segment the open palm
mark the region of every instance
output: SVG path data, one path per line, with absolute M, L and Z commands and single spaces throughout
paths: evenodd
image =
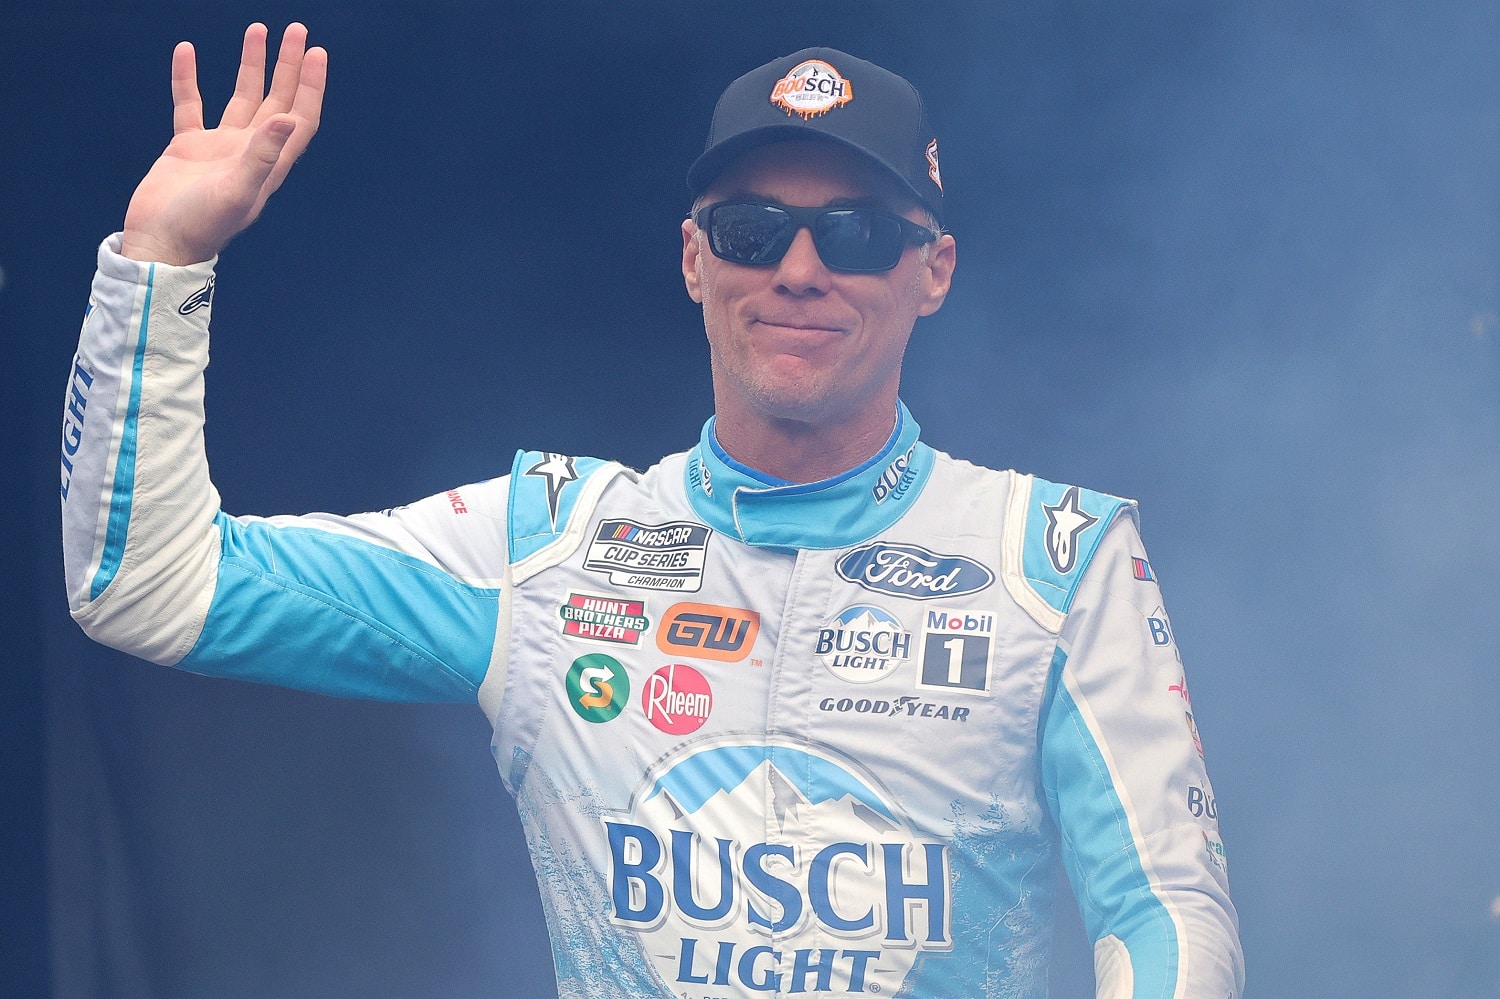
M 294 23 L 285 31 L 268 92 L 265 88 L 267 27 L 254 23 L 246 30 L 235 90 L 217 127 L 205 129 L 193 45 L 182 41 L 173 52 L 174 137 L 134 192 L 126 215 L 121 252 L 128 257 L 182 265 L 209 259 L 257 217 L 269 196 L 278 188 L 318 127 L 326 80 L 327 54 L 322 48 L 306 49 L 307 28 Z

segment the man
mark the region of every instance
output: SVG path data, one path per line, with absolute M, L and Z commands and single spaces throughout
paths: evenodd
M 1238 997 L 1244 978 L 1215 810 L 1178 655 L 1128 501 L 1011 472 L 976 468 L 927 447 L 898 396 L 902 355 L 916 319 L 941 307 L 955 267 L 955 240 L 943 231 L 939 157 L 916 90 L 890 72 L 832 49 L 805 50 L 749 72 L 721 95 L 705 151 L 688 172 L 694 209 L 682 227 L 684 285 L 705 314 L 716 406 L 697 446 L 640 474 L 598 459 L 522 451 L 507 475 L 382 513 L 248 519 L 221 513 L 202 452 L 202 382 L 216 253 L 257 215 L 317 126 L 327 57 L 293 24 L 264 95 L 265 28 L 247 30 L 238 83 L 219 128 L 204 131 L 191 47 L 174 53 L 175 139 L 134 193 L 123 232 L 105 241 L 67 397 L 63 449 L 65 552 L 72 614 L 93 637 L 161 664 L 342 695 L 412 700 L 477 700 L 494 726 L 493 752 L 526 826 L 564 996 L 880 995 L 1045 996 L 1055 867 L 1065 865 L 1092 940 L 1100 996 Z

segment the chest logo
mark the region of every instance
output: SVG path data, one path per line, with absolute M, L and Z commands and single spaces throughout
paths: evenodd
M 596 653 L 580 657 L 574 662 L 565 678 L 565 685 L 571 706 L 580 717 L 591 723 L 607 722 L 618 716 L 628 702 L 629 694 L 629 677 L 621 664 L 611 656 Z
M 1073 569 L 1077 560 L 1077 541 L 1082 534 L 1097 522 L 1098 518 L 1090 515 L 1079 507 L 1079 487 L 1073 486 L 1066 491 L 1056 506 L 1042 505 L 1048 521 L 1045 545 L 1050 561 L 1058 573 L 1065 575 Z
M 682 521 L 653 525 L 645 525 L 622 519 L 606 519 L 599 524 L 586 554 L 584 569 L 605 573 L 613 584 L 653 590 L 695 592 L 701 588 L 706 551 L 712 531 L 705 525 Z
M 814 652 L 826 668 L 840 679 L 850 683 L 865 684 L 883 679 L 910 657 L 912 637 L 897 618 L 881 608 L 868 605 L 855 605 L 843 610 L 819 631 Z
M 922 656 L 917 685 L 921 689 L 953 692 L 986 693 L 990 687 L 992 641 L 995 635 L 995 614 L 966 610 L 929 609 L 926 613 L 922 638 Z
M 741 661 L 748 657 L 759 631 L 760 615 L 751 610 L 696 603 L 678 603 L 669 608 L 656 634 L 657 647 L 664 652 L 726 662 Z
M 643 712 L 654 727 L 670 735 L 687 735 L 699 729 L 707 720 L 711 712 L 713 699 L 711 688 L 706 678 L 694 668 L 685 664 L 671 664 L 659 668 L 648 678 L 642 688 L 641 703 Z
M 994 574 L 981 563 L 963 556 L 938 554 L 916 545 L 877 542 L 864 545 L 845 554 L 837 561 L 836 570 L 841 577 L 871 591 L 922 600 L 944 598 L 980 591 L 993 584 Z
M 579 639 L 615 644 L 638 646 L 642 634 L 649 626 L 649 620 L 644 613 L 644 602 L 578 593 L 570 593 L 566 602 L 559 607 L 563 634 Z

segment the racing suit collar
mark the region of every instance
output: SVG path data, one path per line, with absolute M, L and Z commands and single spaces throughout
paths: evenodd
M 888 528 L 905 513 L 920 492 L 934 465 L 934 452 L 919 440 L 920 428 L 905 406 L 898 401 L 895 427 L 882 450 L 862 464 L 840 475 L 810 483 L 796 484 L 778 480 L 738 462 L 725 452 L 715 437 L 713 417 L 705 423 L 700 440 L 688 455 L 684 481 L 690 502 L 698 516 L 715 529 L 750 545 L 788 550 L 842 548 L 867 539 Z

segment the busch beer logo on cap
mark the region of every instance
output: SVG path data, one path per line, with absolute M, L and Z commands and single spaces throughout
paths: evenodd
M 841 680 L 861 684 L 874 682 L 888 676 L 910 657 L 912 634 L 904 629 L 898 619 L 883 609 L 869 605 L 854 605 L 842 611 L 819 632 L 816 640 L 815 653 L 828 670 Z
M 994 574 L 981 563 L 963 556 L 938 554 L 916 545 L 875 542 L 864 545 L 847 553 L 838 560 L 836 568 L 840 576 L 871 591 L 922 600 L 950 597 L 983 590 L 994 582 Z
M 844 78 L 830 63 L 814 59 L 800 63 L 774 84 L 770 97 L 771 102 L 784 109 L 788 115 L 797 114 L 805 120 L 827 112 L 851 100 L 853 95 L 851 82 Z
M 736 662 L 747 658 L 759 633 L 760 614 L 750 610 L 695 603 L 678 603 L 668 609 L 657 632 L 656 644 L 664 652 L 726 662 Z
M 647 771 L 627 810 L 603 814 L 601 832 L 608 858 L 609 919 L 614 926 L 637 934 L 665 995 L 817 994 L 895 996 L 924 954 L 952 952 L 953 883 L 948 845 L 913 827 L 896 799 L 852 761 L 812 742 L 757 741 L 749 744 L 709 741 L 694 744 Z
M 706 722 L 712 710 L 712 692 L 707 680 L 693 667 L 683 664 L 671 664 L 659 668 L 648 678 L 642 689 L 641 706 L 651 724 L 661 731 L 671 735 L 685 735 L 694 732 Z

